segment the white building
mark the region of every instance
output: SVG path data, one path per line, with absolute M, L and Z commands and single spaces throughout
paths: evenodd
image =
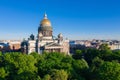
M 34 52 L 38 52 L 39 54 L 43 52 L 43 51 L 50 52 L 63 52 L 67 54 L 69 54 L 69 40 L 65 40 L 63 39 L 63 35 L 60 33 L 56 39 L 53 38 L 53 33 L 52 35 L 53 31 L 52 26 L 50 21 L 48 20 L 47 15 L 48 14 L 44 14 L 44 18 L 43 19 L 40 23 L 39 27 L 38 28 L 38 32 L 37 39 L 34 38 L 34 35 L 31 35 L 29 39 L 27 41 L 23 41 L 21 45 L 22 51 L 29 54 L 29 53 Z

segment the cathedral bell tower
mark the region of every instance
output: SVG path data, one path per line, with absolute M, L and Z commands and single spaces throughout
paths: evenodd
M 51 40 L 52 38 L 52 29 L 51 22 L 48 20 L 47 15 L 45 12 L 43 20 L 40 22 L 40 25 L 38 29 L 38 39 L 41 40 L 41 38 L 45 40 Z M 42 36 L 41 37 L 41 35 L 42 35 Z

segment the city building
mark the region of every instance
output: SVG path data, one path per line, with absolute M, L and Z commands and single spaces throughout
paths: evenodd
M 69 42 L 70 44 L 70 53 L 74 54 L 76 50 L 79 50 L 77 49 L 81 50 L 88 49 L 88 48 L 92 48 L 99 49 L 100 45 L 103 44 L 108 44 L 108 47 L 112 50 L 120 50 L 120 41 L 116 40 L 97 40 L 93 39 L 95 40 L 74 40 Z
M 19 52 L 21 48 L 21 41 L 19 40 L 1 40 L 0 43 L 0 51 L 4 53 L 5 52 Z
M 43 20 L 41 21 L 39 26 L 38 29 L 37 40 L 33 34 L 30 36 L 31 37 L 27 39 L 29 40 L 24 40 L 21 44 L 21 49 L 23 53 L 31 54 L 29 53 L 34 52 L 38 52 L 40 54 L 44 52 L 44 51 L 47 52 L 62 52 L 66 54 L 69 54 L 69 40 L 64 39 L 66 40 L 64 40 L 63 36 L 60 32 L 60 34 L 58 34 L 57 38 L 54 38 L 53 35 L 53 28 L 50 21 L 47 17 L 47 15 L 45 12 Z

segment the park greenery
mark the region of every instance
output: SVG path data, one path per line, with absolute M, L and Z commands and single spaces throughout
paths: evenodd
M 7 53 L 3 53 L 5 54 L 0 53 L 0 80 L 120 80 L 120 51 L 118 50 L 113 51 L 109 49 L 109 47 L 105 44 L 102 45 L 98 48 L 100 49 L 90 49 L 80 50 L 76 50 L 76 53 L 72 55 L 66 55 L 63 53 L 54 52 L 50 53 L 44 52 L 43 54 L 39 54 L 35 52 L 34 52 L 29 55 L 17 52 Z

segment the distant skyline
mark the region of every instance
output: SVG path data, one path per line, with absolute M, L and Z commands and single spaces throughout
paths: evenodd
M 54 36 L 57 36 L 57 34 L 62 33 L 64 37 L 73 40 L 78 39 L 76 40 L 93 39 L 116 39 L 120 40 L 120 0 L 0 0 L 0 40 L 7 39 L 21 39 L 26 38 L 26 39 L 31 35 L 29 34 L 33 34 L 37 37 L 38 27 L 40 23 L 40 22 L 43 18 L 44 13 L 46 12 L 48 16 L 48 18 L 51 22 L 52 23 L 53 31 Z

